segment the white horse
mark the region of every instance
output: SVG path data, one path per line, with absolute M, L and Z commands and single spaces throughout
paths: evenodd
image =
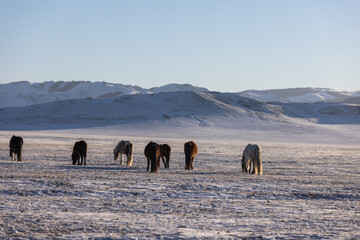
M 261 148 L 257 145 L 248 144 L 244 150 L 242 160 L 242 171 L 246 173 L 257 174 L 262 175 L 261 153 Z M 253 170 L 251 172 L 251 170 L 252 165 L 253 166 Z
M 132 142 L 128 141 L 125 141 L 121 140 L 117 145 L 114 150 L 114 160 L 117 160 L 119 154 L 121 159 L 120 164 L 123 164 L 123 155 L 124 153 L 127 157 L 127 166 L 131 166 L 132 165 L 133 157 L 134 146 L 133 146 Z

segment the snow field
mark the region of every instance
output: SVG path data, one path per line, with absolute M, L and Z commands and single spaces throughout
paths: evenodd
M 12 162 L 9 157 L 8 142 L 11 136 L 6 132 L 0 132 L 0 234 L 0 238 L 43 238 L 80 239 L 92 237 L 137 239 L 158 238 L 204 238 L 209 239 L 226 238 L 293 239 L 304 238 L 321 239 L 325 238 L 338 239 L 360 238 L 360 167 L 359 163 L 360 147 L 349 145 L 316 145 L 257 142 L 263 149 L 262 158 L 264 176 L 242 175 L 240 162 L 242 151 L 248 142 L 193 139 L 200 148 L 194 162 L 194 171 L 188 171 L 184 169 L 183 143 L 192 139 L 133 137 L 115 138 L 109 135 L 86 135 L 83 139 L 88 142 L 88 151 L 87 166 L 72 166 L 70 158 L 74 142 L 83 138 L 70 134 L 47 134 L 35 132 L 24 132 L 23 162 Z M 144 147 L 151 140 L 172 145 L 172 154 L 169 169 L 164 169 L 161 161 L 161 168 L 157 174 L 146 173 L 146 160 L 143 154 Z M 120 139 L 133 141 L 135 148 L 133 167 L 119 166 L 119 160 L 114 161 L 112 150 Z

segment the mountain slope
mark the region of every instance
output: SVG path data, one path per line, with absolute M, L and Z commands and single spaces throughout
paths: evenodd
M 170 122 L 174 120 L 182 119 L 184 124 L 203 126 L 232 127 L 237 128 L 256 124 L 263 125 L 281 122 L 292 124 L 299 121 L 306 125 L 308 122 L 324 124 L 360 124 L 360 106 L 342 103 L 316 103 L 312 104 L 294 103 L 266 103 L 242 97 L 241 94 L 210 92 L 188 92 L 176 92 L 128 95 L 103 99 L 91 99 L 67 100 L 24 107 L 8 108 L 1 109 L 0 122 L 2 129 L 35 127 L 58 128 L 73 128 L 89 126 L 99 126 L 125 124 L 137 122 L 156 121 Z
M 41 83 L 32 83 L 25 81 L 19 82 L 5 84 L 0 84 L 0 107 L 9 107 L 26 106 L 70 99 L 75 99 L 92 98 L 97 99 L 136 94 L 144 93 L 161 92 L 186 91 L 207 91 L 207 89 L 197 87 L 187 84 L 171 84 L 156 88 L 146 89 L 136 86 L 117 84 L 102 82 L 76 81 L 67 82 L 63 81 L 54 82 L 52 81 Z
M 336 91 L 331 89 L 317 88 L 291 88 L 287 89 L 283 89 L 263 90 L 250 90 L 239 93 L 242 96 L 254 99 L 261 101 L 270 102 L 286 102 L 284 103 L 293 102 L 303 103 L 324 102 L 340 102 L 352 97 L 360 96 L 360 91 L 349 92 L 343 91 Z

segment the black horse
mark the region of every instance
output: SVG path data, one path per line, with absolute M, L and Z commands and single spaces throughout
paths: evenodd
M 10 150 L 10 157 L 12 157 L 12 161 L 15 161 L 15 153 L 17 156 L 17 161 L 22 161 L 21 154 L 22 154 L 23 138 L 18 136 L 13 135 L 11 139 L 9 144 Z
M 75 165 L 81 165 L 84 163 L 85 166 L 86 164 L 87 148 L 87 144 L 85 141 L 81 140 L 81 141 L 76 142 L 73 148 L 72 159 L 72 164 Z
M 156 173 L 160 164 L 160 148 L 158 144 L 154 142 L 150 141 L 145 148 L 144 153 L 147 159 L 147 171 L 149 171 L 149 166 L 151 161 L 151 173 Z

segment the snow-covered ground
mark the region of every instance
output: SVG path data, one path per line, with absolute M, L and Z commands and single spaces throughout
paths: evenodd
M 274 143 L 271 135 L 264 139 L 253 142 L 261 145 L 263 149 L 262 161 L 264 172 L 262 176 L 246 175 L 241 173 L 240 162 L 242 151 L 248 142 L 249 136 L 243 135 L 224 137 L 218 132 L 192 133 L 199 149 L 192 171 L 185 171 L 184 164 L 183 144 L 191 133 L 184 133 L 184 137 L 160 137 L 166 135 L 156 131 L 139 133 L 144 129 L 128 130 L 125 135 L 120 129 L 88 129 L 75 130 L 0 132 L 0 238 L 31 239 L 55 238 L 60 239 L 105 238 L 130 239 L 193 239 L 197 238 L 214 239 L 230 238 L 263 239 L 360 239 L 360 167 L 359 163 L 360 145 L 285 143 Z M 170 169 L 162 169 L 156 174 L 146 173 L 146 162 L 142 151 L 149 140 L 172 145 Z M 121 166 L 113 160 L 112 149 L 121 138 L 133 141 L 135 146 L 133 167 Z M 70 159 L 73 143 L 80 139 L 87 140 L 88 146 L 88 166 L 72 166 Z M 8 142 L 13 133 L 24 137 L 23 162 L 12 162 L 9 157 Z M 182 129 L 173 129 L 173 136 Z

